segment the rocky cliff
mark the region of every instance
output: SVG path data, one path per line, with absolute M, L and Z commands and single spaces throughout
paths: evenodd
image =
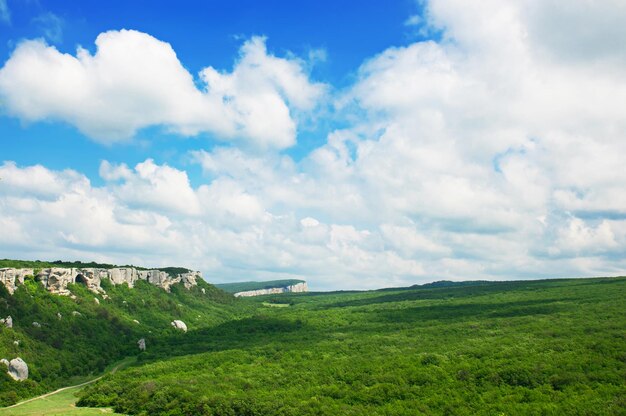
M 277 294 L 291 292 L 308 292 L 308 287 L 306 282 L 301 282 L 296 284 L 286 286 L 260 289 L 256 290 L 244 291 L 235 293 L 234 296 L 239 297 L 246 297 L 264 295 L 273 294 Z
M 151 284 L 162 288 L 168 292 L 173 284 L 180 283 L 187 289 L 197 285 L 197 279 L 202 277 L 200 272 L 192 271 L 172 276 L 162 270 L 138 270 L 132 267 L 106 269 L 100 268 L 45 268 L 34 273 L 33 269 L 0 268 L 0 281 L 12 295 L 18 284 L 23 284 L 25 276 L 32 275 L 50 292 L 62 295 L 71 295 L 67 285 L 76 283 L 85 285 L 90 291 L 100 294 L 106 294 L 101 285 L 102 279 L 108 279 L 113 285 L 126 284 L 132 288 L 138 280 L 144 280 Z

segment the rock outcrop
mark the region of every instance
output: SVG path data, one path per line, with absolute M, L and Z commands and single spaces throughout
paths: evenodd
M 13 294 L 16 288 L 17 284 L 23 284 L 25 277 L 29 275 L 32 276 L 34 272 L 33 269 L 26 269 L 4 268 L 0 268 L 0 282 L 3 283 L 9 293 Z
M 175 320 L 171 322 L 171 325 L 176 329 L 184 331 L 182 332 L 187 332 L 187 327 L 185 323 L 183 321 L 179 320 Z
M 301 282 L 296 284 L 287 286 L 270 288 L 239 292 L 234 294 L 234 296 L 239 297 L 247 297 L 264 295 L 273 294 L 277 294 L 290 292 L 299 293 L 308 291 L 308 287 L 306 282 Z
M 13 326 L 13 320 L 11 316 L 10 315 L 5 318 L 1 319 L 0 320 L 0 324 L 1 324 L 8 328 L 12 328 Z
M 106 295 L 100 284 L 105 278 L 115 285 L 126 284 L 132 288 L 138 280 L 144 280 L 169 292 L 171 291 L 171 286 L 181 282 L 187 290 L 197 285 L 197 279 L 202 278 L 201 273 L 197 271 L 192 271 L 171 276 L 166 272 L 159 270 L 138 270 L 132 267 L 104 269 L 96 268 L 54 268 L 41 269 L 34 277 L 50 292 L 61 295 L 71 296 L 67 285 L 77 283 L 84 284 L 92 293 Z M 0 280 L 12 295 L 18 284 L 23 284 L 25 276 L 34 274 L 33 269 L 24 269 L 2 268 L 0 272 Z
M 146 349 L 146 343 L 144 338 L 142 338 L 138 340 L 137 344 L 140 351 L 145 351 Z
M 14 380 L 18 381 L 22 381 L 27 379 L 29 373 L 27 364 L 19 357 L 10 361 L 8 368 L 8 373 Z

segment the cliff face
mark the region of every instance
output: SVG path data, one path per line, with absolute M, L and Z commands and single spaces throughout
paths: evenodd
M 4 284 L 10 294 L 14 293 L 17 284 L 23 284 L 25 276 L 29 275 L 33 275 L 33 269 L 22 269 L 4 268 L 0 268 L 0 282 Z
M 287 286 L 255 290 L 239 292 L 234 294 L 234 296 L 239 297 L 246 297 L 263 295 L 272 294 L 277 294 L 291 292 L 297 293 L 304 292 L 308 292 L 308 287 L 306 282 L 302 282 L 296 284 Z
M 182 283 L 187 290 L 197 285 L 197 279 L 202 277 L 199 271 L 177 274 L 174 278 L 164 271 L 156 270 L 138 270 L 132 267 L 122 268 L 103 269 L 95 268 L 51 268 L 43 269 L 36 274 L 36 279 L 50 292 L 66 296 L 71 294 L 67 286 L 74 283 L 84 284 L 90 291 L 100 294 L 106 293 L 101 286 L 102 279 L 108 279 L 113 285 L 126 284 L 132 288 L 138 280 L 144 280 L 151 284 L 162 288 L 169 293 L 173 284 Z M 3 268 L 0 272 L 0 280 L 11 294 L 15 291 L 17 284 L 23 284 L 25 275 L 34 275 L 34 269 L 25 269 Z

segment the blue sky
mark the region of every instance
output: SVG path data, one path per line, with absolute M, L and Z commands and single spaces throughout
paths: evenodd
M 0 253 L 0 257 L 91 260 L 159 266 L 180 265 L 201 270 L 209 281 L 221 282 L 256 279 L 305 278 L 313 289 L 371 288 L 406 285 L 444 279 L 506 279 L 623 274 L 626 267 L 626 174 L 621 156 L 626 150 L 626 46 L 615 39 L 626 39 L 626 9 L 619 0 L 573 1 L 565 11 L 557 0 L 467 2 L 460 0 L 373 2 L 182 2 L 173 7 L 171 2 L 70 2 L 0 0 Z
M 312 77 L 340 89 L 351 84 L 361 63 L 391 45 L 404 45 L 421 37 L 414 28 L 405 24 L 407 17 L 420 11 L 420 6 L 412 1 L 390 2 L 381 14 L 379 1 L 361 1 L 357 7 L 351 2 L 292 2 L 276 1 L 260 4 L 254 1 L 229 1 L 185 2 L 173 8 L 170 2 L 126 1 L 111 1 L 103 8 L 101 2 L 90 1 L 80 2 L 7 1 L 10 11 L 10 23 L 0 25 L 0 53 L 5 61 L 19 42 L 28 39 L 42 38 L 63 53 L 74 53 L 78 45 L 95 52 L 94 40 L 101 33 L 111 30 L 132 29 L 147 33 L 171 44 L 183 66 L 195 75 L 207 65 L 226 71 L 231 70 L 242 42 L 254 35 L 266 36 L 268 49 L 279 55 L 290 53 L 303 57 L 322 51 L 323 58 L 312 63 L 309 69 Z M 177 136 L 166 135 L 160 128 L 149 129 L 138 134 L 138 138 L 149 138 L 140 144 L 138 140 L 113 147 L 102 146 L 91 141 L 65 123 L 30 124 L 11 118 L 3 118 L 0 124 L 0 136 L 12 138 L 5 149 L 10 159 L 22 164 L 35 164 L 45 160 L 47 166 L 58 169 L 73 168 L 85 173 L 95 182 L 99 183 L 98 166 L 102 159 L 134 164 L 150 157 L 161 163 L 184 165 L 184 155 L 191 149 L 210 146 L 214 139 L 208 135 L 199 138 L 178 140 Z M 335 126 L 335 120 L 320 120 L 302 132 L 297 144 L 287 151 L 297 160 L 324 142 L 326 134 Z M 199 179 L 190 171 L 193 182 Z

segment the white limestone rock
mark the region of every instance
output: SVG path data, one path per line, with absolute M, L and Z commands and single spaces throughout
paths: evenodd
M 27 379 L 29 373 L 27 364 L 19 357 L 10 361 L 8 368 L 8 373 L 14 380 L 18 381 L 22 381 Z
M 0 319 L 0 324 L 2 324 L 6 327 L 8 328 L 12 328 L 13 326 L 13 320 L 11 316 L 10 315 L 3 319 Z
M 197 280 L 198 278 L 202 279 L 201 274 L 199 271 L 190 271 L 190 272 L 179 275 L 183 284 L 186 289 L 189 289 L 194 286 L 197 286 Z
M 3 283 L 9 293 L 12 294 L 14 293 L 18 284 L 23 284 L 26 276 L 33 275 L 33 269 L 29 269 L 27 268 L 23 269 L 7 268 L 0 268 L 0 283 Z
M 8 368 L 10 364 L 8 360 L 4 358 L 2 359 L 0 359 L 0 364 L 3 364 Z
M 187 327 L 185 323 L 183 321 L 179 320 L 175 320 L 171 322 L 171 325 L 176 329 L 184 331 L 182 332 L 187 332 Z
M 131 289 L 138 280 L 144 280 L 169 292 L 172 285 L 182 282 L 186 290 L 197 285 L 197 280 L 202 278 L 201 273 L 197 271 L 192 271 L 180 274 L 173 277 L 161 270 L 138 270 L 132 267 L 127 267 L 107 269 L 93 268 L 64 268 L 57 267 L 42 269 L 36 276 L 38 281 L 50 292 L 61 295 L 74 297 L 68 289 L 68 284 L 83 284 L 92 292 L 100 295 L 106 299 L 107 295 L 101 285 L 102 280 L 107 279 L 114 285 L 127 284 Z M 0 283 L 4 284 L 10 294 L 14 293 L 17 284 L 23 284 L 25 276 L 33 274 L 33 269 L 0 268 Z
M 67 289 L 67 285 L 74 283 L 77 275 L 76 269 L 66 268 L 49 268 L 47 269 L 43 269 L 38 273 L 37 277 L 47 290 L 53 293 L 65 296 L 68 296 L 72 293 Z
M 308 292 L 308 287 L 306 282 L 301 282 L 296 284 L 282 287 L 278 287 L 263 289 L 247 291 L 239 292 L 234 294 L 235 297 L 247 297 L 265 295 L 272 294 L 289 293 L 287 292 L 296 293 Z
M 136 281 L 140 278 L 138 273 L 136 269 L 131 267 L 126 268 L 113 268 L 108 270 L 108 277 L 111 282 L 116 285 L 127 283 L 128 287 L 133 288 Z
M 82 316 L 82 314 L 81 313 L 77 311 L 73 311 L 72 314 L 74 316 Z
M 32 326 L 38 328 L 42 327 L 41 326 L 41 324 L 39 322 L 35 321 L 33 323 L 32 321 Z
M 145 351 L 146 349 L 146 343 L 144 338 L 142 338 L 138 340 L 137 344 L 140 351 Z

